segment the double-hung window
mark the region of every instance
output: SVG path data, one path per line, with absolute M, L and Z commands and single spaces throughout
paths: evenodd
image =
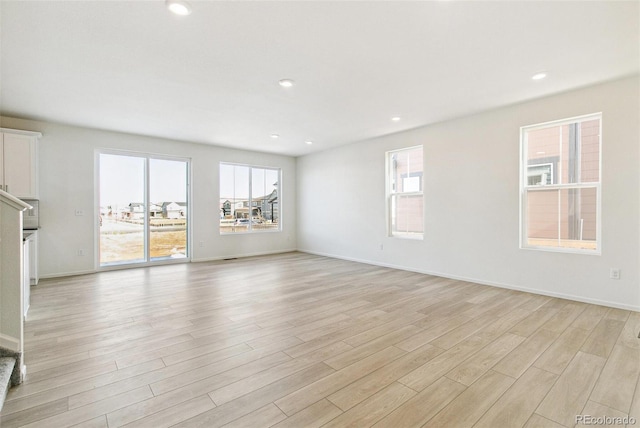
M 281 170 L 277 168 L 260 167 L 227 163 L 220 163 L 220 190 L 219 194 L 220 220 L 220 234 L 234 233 L 281 230 L 280 215 L 280 192 Z
M 387 194 L 388 216 L 388 227 L 390 236 L 409 238 L 422 239 L 424 230 L 423 170 L 423 150 L 422 146 L 408 148 L 387 152 L 386 156 L 387 166 Z
M 599 254 L 601 242 L 600 233 L 601 177 L 601 113 L 521 128 L 521 175 L 520 179 L 521 197 L 521 248 L 546 249 L 544 250 Z

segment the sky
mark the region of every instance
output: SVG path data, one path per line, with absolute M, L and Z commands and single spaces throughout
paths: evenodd
M 275 188 L 274 183 L 278 182 L 278 169 L 251 168 L 247 166 L 226 164 L 222 163 L 220 166 L 220 200 L 248 199 L 249 195 L 249 184 L 251 178 L 252 197 L 261 197 L 270 194 Z
M 132 202 L 144 202 L 144 187 L 145 165 L 146 159 L 142 157 L 100 154 L 100 206 L 117 205 L 121 207 L 127 206 Z M 187 188 L 187 163 L 183 161 L 178 161 L 159 159 L 149 159 L 149 175 L 150 201 L 154 203 L 169 202 L 186 202 Z
M 114 208 L 127 206 L 132 202 L 144 203 L 144 182 L 146 157 L 105 154 L 100 154 L 100 206 L 105 207 L 110 205 Z M 261 197 L 269 194 L 275 189 L 274 184 L 278 182 L 278 169 L 255 168 L 239 165 L 224 164 L 220 165 L 220 200 L 249 199 L 249 184 L 251 178 L 252 197 Z M 149 163 L 149 180 L 150 202 L 154 203 L 169 202 L 186 202 L 187 162 L 150 158 Z

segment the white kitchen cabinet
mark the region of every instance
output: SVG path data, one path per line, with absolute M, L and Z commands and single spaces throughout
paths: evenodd
M 33 230 L 31 234 L 31 238 L 29 248 L 29 271 L 30 285 L 37 285 L 39 281 L 38 262 L 38 230 Z
M 23 237 L 23 279 L 22 283 L 23 287 L 23 305 L 24 303 L 23 311 L 23 315 L 26 319 L 28 310 L 30 305 L 30 262 L 29 258 L 30 254 L 30 245 L 33 239 L 29 238 L 25 239 Z
M 22 131 L 4 128 L 0 128 L 0 188 L 17 197 L 23 199 L 38 199 L 37 172 L 37 150 L 38 138 L 42 136 L 39 132 Z

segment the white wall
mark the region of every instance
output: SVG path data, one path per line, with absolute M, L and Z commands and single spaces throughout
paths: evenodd
M 578 300 L 640 310 L 640 234 L 639 101 L 640 81 L 636 76 L 405 132 L 361 142 L 298 158 L 298 248 L 304 251 L 535 292 Z M 596 112 L 603 112 L 602 183 L 602 256 L 519 250 L 519 130 L 521 126 L 581 115 Z M 387 237 L 385 218 L 385 151 L 420 144 L 424 145 L 425 236 L 423 242 Z M 621 280 L 609 280 L 610 267 L 621 268 Z
M 296 249 L 296 159 L 290 157 L 197 144 L 34 121 L 2 117 L 2 127 L 43 132 L 39 147 L 40 220 L 39 265 L 41 277 L 57 276 L 95 271 L 96 242 L 94 238 L 95 220 L 98 214 L 95 204 L 94 158 L 96 149 L 106 148 L 192 158 L 192 215 L 193 245 L 192 259 L 196 261 L 289 251 Z M 219 186 L 218 165 L 221 161 L 277 167 L 282 168 L 282 232 L 276 232 L 221 236 L 218 231 L 219 217 Z M 75 216 L 75 209 L 85 210 L 86 216 Z M 77 249 L 85 249 L 86 256 L 77 256 Z M 203 248 L 198 245 L 199 241 L 205 242 Z
M 204 241 L 204 248 L 194 245 L 192 257 L 195 261 L 287 251 L 297 248 L 311 252 L 580 300 L 640 310 L 640 99 L 640 81 L 637 76 L 363 142 L 295 159 L 289 157 L 3 117 L 1 126 L 43 132 L 39 148 L 40 197 L 41 201 L 40 272 L 45 277 L 94 271 L 95 265 L 94 214 L 94 152 L 99 147 L 188 157 L 192 158 L 193 182 L 193 241 Z M 518 249 L 519 225 L 519 126 L 602 111 L 603 115 L 602 256 L 542 252 Z M 220 236 L 218 232 L 218 162 L 223 161 L 281 167 L 283 171 L 283 233 Z M 384 152 L 423 143 L 425 156 L 425 239 L 418 242 L 387 237 L 385 221 Z M 608 278 L 611 266 L 622 269 L 622 278 L 616 281 Z M 75 217 L 75 209 L 83 209 L 87 215 Z M 78 248 L 87 250 L 86 256 L 76 256 Z

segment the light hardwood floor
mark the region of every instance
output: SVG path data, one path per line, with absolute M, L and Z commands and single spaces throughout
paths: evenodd
M 120 426 L 161 427 L 417 427 L 573 427 L 578 415 L 635 417 L 640 427 L 640 313 L 626 311 L 299 253 L 216 262 L 161 266 L 42 281 L 32 292 L 32 303 L 26 328 L 27 380 L 11 390 L 0 418 L 1 427 L 116 427 Z

